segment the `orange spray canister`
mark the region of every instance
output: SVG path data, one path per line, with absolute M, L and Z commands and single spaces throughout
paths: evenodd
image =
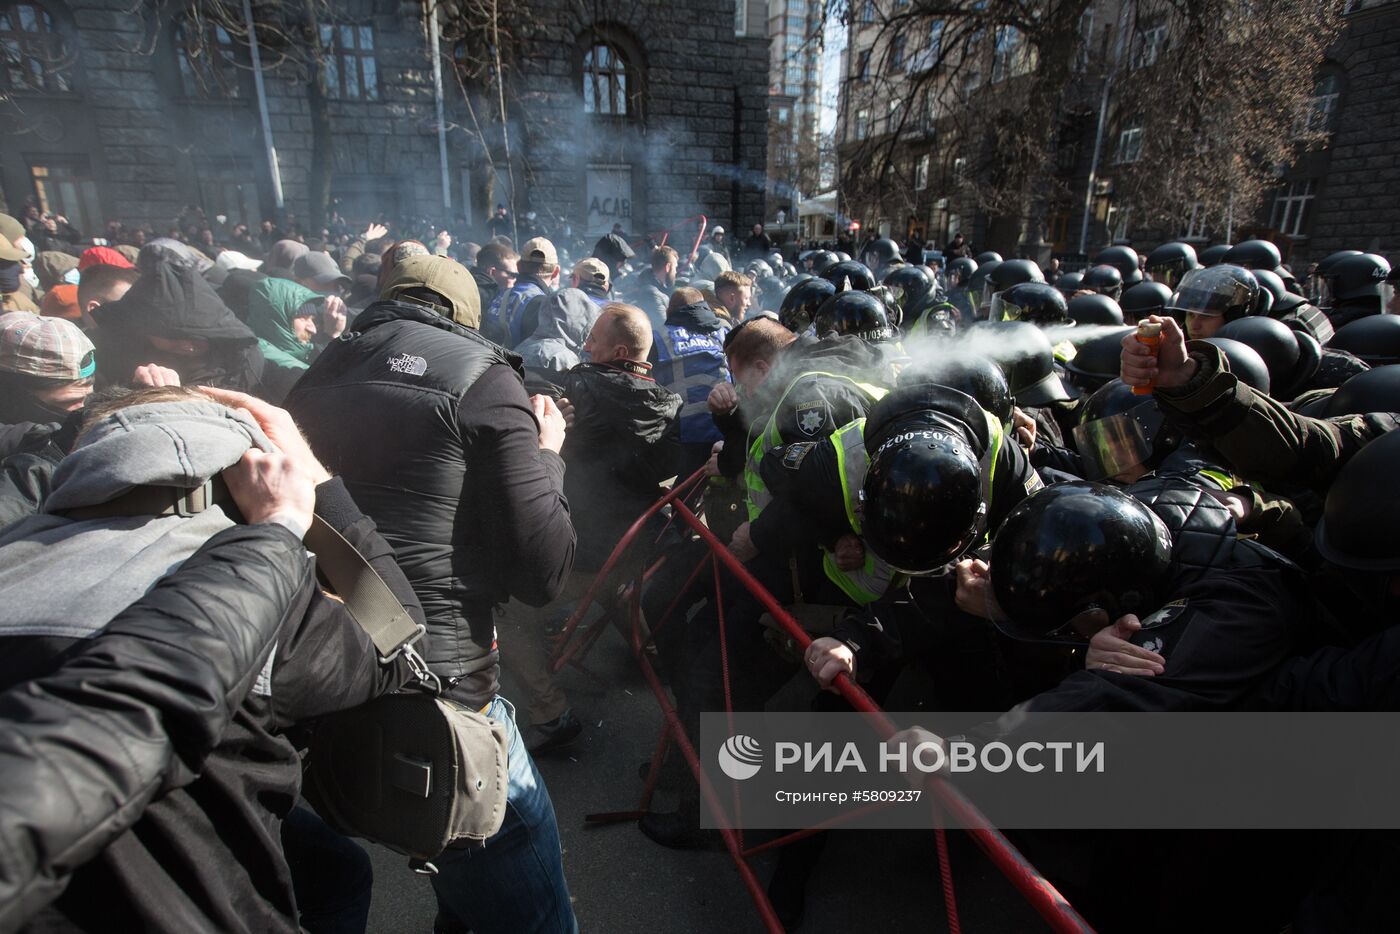
M 1161 323 L 1143 322 L 1138 324 L 1135 336 L 1137 341 L 1151 347 L 1155 356 L 1158 351 L 1162 340 L 1161 333 L 1162 327 Z M 1134 386 L 1132 392 L 1137 395 L 1150 395 L 1153 390 L 1153 383 L 1143 386 Z

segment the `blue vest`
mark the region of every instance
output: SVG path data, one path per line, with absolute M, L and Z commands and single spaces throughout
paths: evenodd
M 722 436 L 712 418 L 707 406 L 708 395 L 715 384 L 730 379 L 723 347 L 727 328 L 709 332 L 698 332 L 679 325 L 667 325 L 655 332 L 657 363 L 650 374 L 656 381 L 682 397 L 684 403 L 680 415 L 680 441 L 687 444 L 719 441 Z
M 483 318 L 482 329 L 483 333 L 507 347 L 515 347 L 530 335 L 521 333 L 523 328 L 523 310 L 531 299 L 545 294 L 545 290 L 535 282 L 521 278 L 510 290 L 499 293 L 491 304 Z

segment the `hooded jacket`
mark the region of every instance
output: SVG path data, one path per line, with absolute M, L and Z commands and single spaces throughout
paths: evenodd
M 581 363 L 562 375 L 563 394 L 575 407 L 575 418 L 561 453 L 568 467 L 564 484 L 579 542 L 575 566 L 576 570 L 598 571 L 627 528 L 660 496 L 659 484 L 673 475 L 679 440 L 679 415 L 683 400 L 648 376 L 643 365 L 623 361 L 609 364 Z
M 280 821 L 298 797 L 301 760 L 281 732 L 293 723 L 360 704 L 402 683 L 399 667 L 379 666 L 373 645 L 343 607 L 316 590 L 302 596 L 277 632 L 274 651 L 227 725 L 206 741 L 213 750 L 165 775 L 163 792 L 130 828 L 74 872 L 66 892 L 34 919 L 40 930 L 246 931 L 298 932 L 296 905 L 280 838 Z M 165 403 L 121 409 L 89 431 L 59 468 L 42 512 L 6 529 L 0 539 L 0 648 L 0 690 L 44 677 L 191 557 L 220 530 L 236 536 L 232 517 L 217 505 L 195 515 L 84 517 L 80 510 L 110 501 L 138 485 L 192 488 L 237 460 L 250 446 L 267 447 L 266 437 L 246 415 L 209 403 Z M 316 511 L 362 552 L 416 619 L 422 615 L 386 544 L 357 510 L 337 480 L 318 487 Z M 202 584 L 197 604 L 239 618 L 261 612 L 260 577 L 227 579 Z M 74 736 L 92 745 L 93 757 L 140 775 L 144 766 L 118 736 L 95 736 L 76 727 Z M 110 699 L 94 686 L 93 702 L 106 707 Z M 165 689 L 182 691 L 186 683 L 176 678 Z M 176 606 L 167 611 L 174 616 L 193 612 Z M 267 547 L 266 540 L 253 537 L 251 547 Z
M 297 338 L 293 325 L 297 312 L 308 302 L 323 306 L 326 297 L 289 280 L 272 277 L 266 277 L 254 285 L 249 296 L 247 325 L 259 339 L 259 347 L 265 359 L 282 367 L 303 370 L 308 366 L 317 348 L 311 343 L 304 343 Z
M 579 364 L 582 346 L 601 310 L 598 304 L 580 289 L 566 288 L 543 297 L 538 307 L 538 320 L 533 335 L 515 348 L 526 368 L 564 372 Z
M 682 397 L 685 403 L 681 413 L 680 439 L 683 444 L 713 443 L 722 437 L 705 402 L 714 385 L 729 380 L 730 376 L 724 352 L 724 340 L 729 328 L 706 303 L 702 301 L 681 306 L 668 316 L 664 325 L 655 332 L 653 379 Z
M 557 597 L 572 564 L 575 539 L 563 493 L 564 462 L 552 452 L 540 449 L 536 422 L 519 373 L 519 358 L 430 308 L 409 302 L 379 301 L 357 316 L 353 331 L 330 343 L 290 393 L 287 404 L 322 461 L 345 480 L 356 501 L 374 516 L 425 608 L 429 639 L 427 659 L 434 672 L 456 684 L 451 696 L 478 709 L 495 695 L 499 671 L 492 607 L 513 597 L 538 607 Z
M 121 300 L 94 308 L 93 317 L 98 326 L 93 336 L 97 351 L 99 381 L 108 385 L 128 386 L 137 367 L 146 364 L 159 364 L 177 370 L 184 385 L 208 385 L 263 395 L 264 358 L 258 348 L 256 336 L 225 306 L 208 282 L 194 268 L 158 261 L 128 291 Z M 148 340 L 153 336 L 174 339 L 199 339 L 209 341 L 209 354 L 198 358 L 179 357 L 157 350 Z
M 644 270 L 633 279 L 625 290 L 628 300 L 647 314 L 654 331 L 658 331 L 664 326 L 669 302 L 669 291 L 657 278 L 653 270 Z

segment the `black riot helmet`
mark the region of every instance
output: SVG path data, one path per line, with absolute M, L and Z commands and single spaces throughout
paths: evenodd
M 1100 610 L 1108 615 L 1100 626 L 1131 613 L 1144 617 L 1157 609 L 1168 572 L 1173 542 L 1166 525 L 1140 501 L 1107 485 L 1084 482 L 1055 483 L 1025 499 L 1011 511 L 994 537 L 989 574 L 995 598 L 1007 618 L 997 623 L 1008 635 L 1026 640 L 1060 639 L 1087 642 L 1070 624 L 1085 611 Z
M 967 285 L 968 291 L 975 294 L 980 298 L 980 293 L 984 292 L 986 283 L 991 273 L 1001 264 L 1000 259 L 977 264 L 978 265 L 969 278 Z
M 899 310 L 901 317 L 906 320 L 911 320 L 923 310 L 935 291 L 933 280 L 922 266 L 904 265 L 891 270 L 882 282 L 882 286 L 888 290 L 887 302 Z
M 780 309 L 785 297 L 786 290 L 781 279 L 775 275 L 769 275 L 758 278 L 756 287 L 760 309 L 776 313 Z
M 997 293 L 991 299 L 990 321 L 1025 321 L 1042 327 L 1055 326 L 1073 326 L 1074 320 L 1068 315 L 1066 299 L 1057 289 L 1043 282 L 1022 282 Z
M 830 251 L 817 251 L 807 259 L 807 268 L 813 275 L 820 276 L 825 270 L 839 262 L 835 254 Z
M 1191 244 L 1177 241 L 1161 245 L 1148 254 L 1145 264 L 1147 273 L 1153 281 L 1164 285 L 1170 290 L 1175 288 L 1184 274 L 1200 266 L 1195 249 Z
M 1172 294 L 1171 289 L 1160 281 L 1144 281 L 1125 290 L 1119 303 L 1124 320 L 1130 323 L 1143 319 L 1151 315 L 1164 315 Z
M 853 261 L 853 257 L 849 254 L 843 251 L 837 251 L 833 254 L 838 262 L 848 262 Z
M 945 274 L 949 287 L 967 286 L 970 279 L 978 268 L 978 263 L 973 259 L 966 257 L 957 257 L 949 261 L 945 269 Z
M 1097 480 L 1117 478 L 1136 467 L 1150 469 L 1160 463 L 1178 444 L 1179 439 L 1167 427 L 1160 410 L 1151 396 L 1140 395 L 1116 377 L 1097 388 L 1079 408 L 1079 423 L 1073 430 L 1074 446 L 1081 456 L 1086 477 Z
M 990 309 L 995 295 L 1019 284 L 1044 282 L 1044 276 L 1037 264 L 1028 260 L 1015 259 L 987 265 L 992 266 L 983 282 L 980 306 Z M 998 320 L 995 314 L 989 312 L 989 319 Z
M 1373 367 L 1400 363 L 1400 315 L 1380 314 L 1360 318 L 1337 330 L 1328 347 L 1352 353 Z
M 1359 373 L 1346 380 L 1329 398 L 1325 410 L 1326 417 L 1362 414 L 1373 412 L 1400 412 L 1400 365 L 1386 365 Z
M 819 307 L 814 322 L 818 338 L 828 334 L 853 335 L 869 343 L 879 343 L 893 340 L 894 334 L 887 309 L 877 296 L 863 291 L 836 292 Z
M 1220 262 L 1239 266 L 1252 270 L 1261 269 L 1271 271 L 1276 270 L 1282 262 L 1282 256 L 1276 245 L 1269 241 L 1260 239 L 1250 239 L 1233 246 L 1222 257 Z
M 1056 374 L 1053 348 L 1047 335 L 1032 323 L 1020 321 L 981 323 L 972 333 L 973 344 L 1001 368 L 1017 404 L 1023 407 L 1041 406 L 1070 398 Z
M 1070 299 L 1067 304 L 1067 314 L 1078 325 L 1099 325 L 1116 326 L 1124 323 L 1124 315 L 1119 303 L 1106 295 L 1096 294 L 1083 295 Z
M 1069 272 L 1061 275 L 1054 283 L 1055 287 L 1068 299 L 1072 297 L 1076 291 L 1080 290 L 1082 286 L 1083 273 L 1079 272 Z
M 1107 265 L 1096 265 L 1086 271 L 1080 285 L 1081 289 L 1089 290 L 1106 295 L 1116 301 L 1121 297 L 1124 284 L 1123 276 L 1115 267 Z
M 1378 302 L 1377 311 L 1383 310 L 1389 302 L 1391 287 L 1387 280 L 1391 272 L 1391 266 L 1384 257 L 1368 253 L 1342 258 L 1333 264 L 1327 274 L 1330 285 L 1330 293 L 1334 304 L 1346 302 L 1363 303 L 1370 301 Z
M 877 270 L 892 263 L 904 261 L 898 244 L 890 238 L 879 238 L 870 244 L 862 258 L 865 264 L 871 268 Z
M 1011 423 L 1013 402 L 1008 384 L 1002 370 L 985 356 L 969 353 L 938 355 L 911 365 L 901 372 L 899 380 L 901 386 L 912 382 L 931 383 L 955 389 L 973 398 L 981 408 L 990 413 L 1005 425 Z
M 813 325 L 818 311 L 825 302 L 836 294 L 836 287 L 823 278 L 809 278 L 793 286 L 783 300 L 779 313 L 780 322 L 791 331 L 800 335 Z
M 1142 281 L 1143 277 L 1140 269 L 1138 253 L 1129 246 L 1109 246 L 1101 251 L 1094 260 L 1094 265 L 1109 265 L 1118 270 L 1122 278 L 1123 287 L 1130 287 Z
M 1198 256 L 1199 262 L 1201 267 L 1210 267 L 1218 264 L 1222 262 L 1225 255 L 1232 249 L 1233 245 L 1229 244 L 1217 244 L 1200 251 Z
M 874 288 L 876 284 L 873 274 L 864 264 L 853 261 L 842 261 L 828 267 L 818 275 L 835 286 L 838 291 L 852 290 L 867 291 Z
M 1326 497 L 1323 518 L 1316 528 L 1315 540 L 1319 551 L 1326 560 L 1334 565 L 1359 571 L 1379 572 L 1400 570 L 1400 537 L 1392 533 L 1400 524 L 1400 497 L 1395 496 L 1395 478 L 1400 475 L 1400 431 L 1392 431 L 1381 436 L 1358 451 L 1339 472 Z
M 1204 341 L 1219 347 L 1225 357 L 1230 370 L 1243 382 L 1261 393 L 1269 394 L 1271 387 L 1270 371 L 1265 360 L 1253 347 L 1238 340 L 1225 337 L 1213 336 Z
M 1251 314 L 1256 306 L 1259 286 L 1251 271 L 1232 265 L 1216 265 L 1192 271 L 1186 275 L 1167 305 L 1167 311 L 1179 313 L 1183 315 L 1193 313 L 1212 316 L 1223 316 L 1226 321 L 1233 321 Z
M 1216 332 L 1215 336 L 1238 341 L 1254 349 L 1264 361 L 1269 373 L 1270 393 L 1280 399 L 1290 399 L 1301 387 L 1301 383 L 1315 374 L 1320 359 L 1313 361 L 1304 357 L 1299 332 L 1272 318 L 1250 317 L 1229 323 Z M 1299 372 L 1310 367 L 1310 372 Z
M 762 259 L 753 259 L 746 266 L 744 271 L 752 279 L 756 281 L 761 278 L 767 276 L 772 276 L 774 273 L 772 266 L 766 261 Z
M 985 251 L 974 258 L 979 266 L 992 262 L 1003 262 L 1002 255 L 994 251 Z
M 1097 336 L 1078 344 L 1075 356 L 1065 364 L 1071 383 L 1084 392 L 1091 393 L 1108 382 L 1118 378 L 1121 366 L 1122 338 L 1136 329 L 1129 327 L 1102 333 Z
M 1261 293 L 1269 296 L 1269 310 L 1263 313 L 1275 314 L 1272 310 L 1275 306 L 1288 302 L 1292 299 L 1301 300 L 1301 297 L 1294 295 L 1288 291 L 1282 278 L 1273 270 L 1258 268 L 1250 268 L 1261 289 Z
M 965 438 L 920 422 L 911 424 L 908 431 L 892 430 L 871 455 L 862 490 L 862 537 L 876 557 L 909 575 L 933 572 L 965 553 L 985 532 L 987 505 L 979 459 Z

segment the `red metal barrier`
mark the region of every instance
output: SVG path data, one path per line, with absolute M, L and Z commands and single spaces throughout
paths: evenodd
M 666 245 L 672 232 L 678 231 L 682 228 L 688 226 L 693 222 L 699 222 L 695 240 L 688 251 L 677 250 L 683 261 L 694 254 L 703 240 L 708 224 L 708 217 L 702 214 L 687 218 L 672 227 L 660 232 L 660 237 L 655 241 L 660 245 Z M 653 239 L 657 239 L 657 234 L 652 234 Z
M 782 629 L 804 651 L 812 640 L 800 625 L 714 535 L 685 500 L 705 487 L 703 469 L 675 486 L 629 528 L 575 610 L 561 636 L 561 648 L 552 666 L 556 672 L 566 663 L 578 664 L 581 653 L 591 646 L 605 626 L 599 621 L 577 637 L 579 623 L 630 549 L 650 546 L 650 537 L 643 534 L 649 522 L 664 511 L 704 541 L 711 553 L 692 572 L 684 590 L 710 565 L 714 569 L 717 592 L 721 567 L 741 583 L 762 605 Z M 1066 934 L 1089 932 L 1093 930 L 1044 876 L 950 783 L 937 775 L 926 782 L 934 807 L 955 817 L 972 839 L 1052 930 Z M 645 652 L 649 637 L 644 635 L 640 602 L 643 580 L 657 570 L 654 564 L 607 611 L 627 610 L 629 614 L 632 652 L 661 709 L 664 723 L 638 809 L 632 811 L 587 815 L 587 822 L 604 823 L 637 819 L 647 812 L 659 775 L 662 756 L 674 741 L 699 783 L 702 799 L 718 818 L 725 813 L 720 797 L 701 767 L 693 739 L 687 736 L 666 690 Z M 805 829 L 751 848 L 745 848 L 741 831 L 724 829 L 718 831 L 769 932 L 784 932 L 763 887 L 748 864 L 747 859 L 841 823 L 842 817 L 819 826 Z M 891 737 L 897 728 L 867 693 L 843 674 L 834 685 L 853 710 L 864 713 L 882 739 Z M 933 831 L 949 930 L 958 934 L 960 926 L 945 830 Z M 653 631 L 666 623 L 679 601 L 679 593 L 661 620 L 652 621 Z M 728 667 L 722 675 L 728 702 Z M 722 643 L 721 659 L 728 658 Z

